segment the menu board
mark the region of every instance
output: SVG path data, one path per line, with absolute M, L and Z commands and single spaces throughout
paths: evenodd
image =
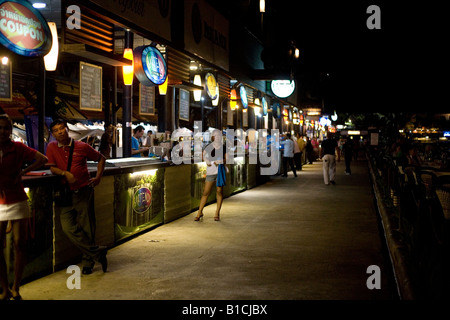
M 155 86 L 146 86 L 141 83 L 139 85 L 139 114 L 142 115 L 154 115 L 155 113 Z
M 12 81 L 11 66 L 11 62 L 10 62 L 5 65 L 2 63 L 0 63 L 0 101 L 11 101 L 12 99 Z
M 84 62 L 80 62 L 80 110 L 102 111 L 102 67 L 90 64 Z
M 179 98 L 179 119 L 189 121 L 189 115 L 190 99 L 190 95 L 189 91 L 182 89 L 180 89 Z

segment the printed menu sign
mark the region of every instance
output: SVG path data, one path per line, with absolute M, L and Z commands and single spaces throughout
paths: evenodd
M 142 115 L 154 115 L 155 113 L 155 86 L 147 86 L 140 84 L 139 89 L 139 114 Z
M 9 63 L 5 65 L 1 63 L 0 64 L 0 101 L 11 101 L 12 99 L 12 85 L 11 78 L 12 80 L 11 73 L 11 63 Z
M 189 91 L 182 89 L 180 89 L 179 98 L 179 119 L 189 121 L 189 112 L 190 100 L 190 96 Z
M 102 67 L 90 64 L 84 62 L 80 62 L 80 109 L 83 110 L 102 111 Z

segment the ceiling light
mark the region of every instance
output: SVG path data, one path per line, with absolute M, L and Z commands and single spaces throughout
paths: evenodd
M 33 2 L 32 6 L 37 9 L 41 9 L 46 8 L 46 3 L 38 2 L 34 3 Z

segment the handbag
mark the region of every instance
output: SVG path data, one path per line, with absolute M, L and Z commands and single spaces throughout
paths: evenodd
M 216 186 L 218 187 L 222 187 L 226 185 L 226 172 L 225 165 L 223 164 L 219 164 L 218 168 L 218 172 L 216 182 Z
M 73 202 L 72 201 L 72 192 L 68 183 L 60 181 L 59 185 L 55 186 L 54 191 L 53 198 L 56 206 L 63 207 L 65 207 L 72 206 Z M 72 143 L 70 147 L 70 150 L 68 162 L 67 171 L 70 171 L 71 167 L 73 152 L 75 142 L 72 139 Z

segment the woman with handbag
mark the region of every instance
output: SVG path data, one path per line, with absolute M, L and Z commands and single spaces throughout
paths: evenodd
M 208 198 L 213 188 L 214 184 L 216 185 L 216 197 L 217 205 L 214 220 L 216 221 L 220 221 L 220 212 L 223 200 L 223 187 L 226 183 L 226 169 L 225 165 L 227 157 L 226 147 L 222 142 L 222 137 L 220 131 L 216 129 L 213 132 L 212 136 L 213 142 L 207 146 L 203 152 L 203 158 L 207 165 L 207 172 L 204 190 L 201 199 L 197 216 L 195 217 L 195 221 L 200 221 L 203 217 L 203 210 L 206 204 Z
M 9 117 L 5 114 L 0 114 L 0 241 L 1 245 L 0 256 L 0 280 L 2 290 L 0 294 L 0 300 L 8 300 L 12 298 L 16 300 L 20 300 L 19 288 L 25 264 L 25 237 L 27 221 L 31 214 L 28 202 L 28 197 L 25 192 L 21 177 L 28 172 L 42 167 L 47 161 L 47 157 L 41 153 L 19 142 L 15 142 L 11 140 L 13 125 Z M 15 252 L 14 277 L 14 282 L 11 289 L 9 288 L 3 246 L 6 236 L 6 228 L 9 220 L 11 222 L 13 235 L 13 241 Z M 32 163 L 23 170 L 24 163 Z

